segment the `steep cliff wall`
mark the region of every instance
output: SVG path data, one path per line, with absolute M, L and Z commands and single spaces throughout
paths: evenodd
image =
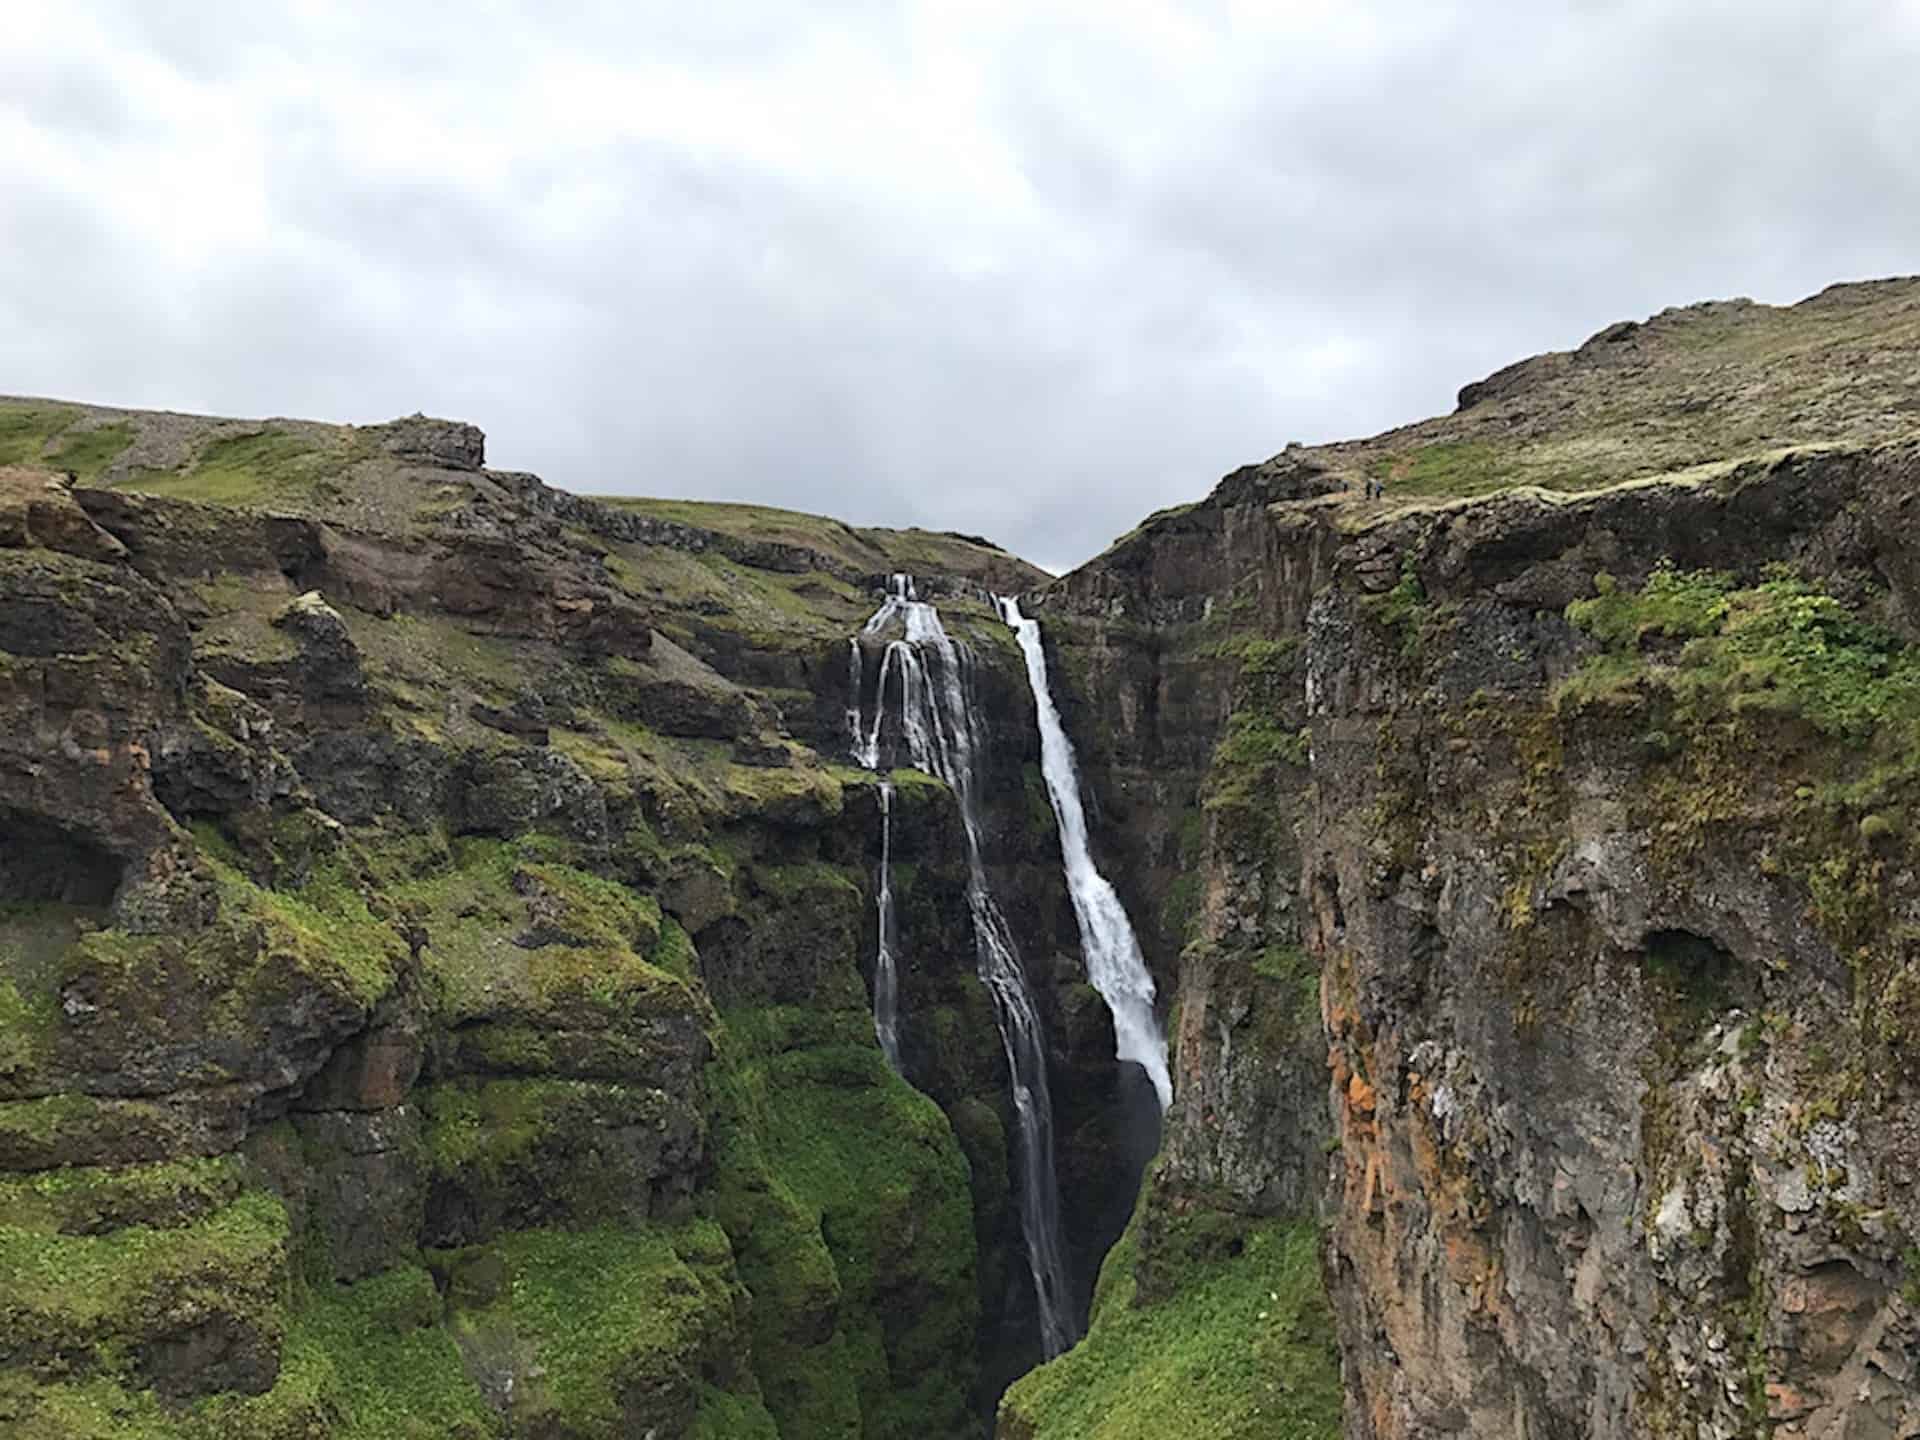
M 1350 1434 L 1898 1434 L 1915 1423 L 1916 1331 L 1907 1259 L 1919 1219 L 1909 1158 L 1915 1114 L 1910 814 L 1919 677 L 1909 513 L 1920 489 L 1920 451 L 1905 444 L 1746 465 L 1710 485 L 1666 484 L 1562 504 L 1531 498 L 1381 526 L 1352 557 L 1395 557 L 1400 581 L 1380 595 L 1351 571 L 1317 601 L 1308 636 L 1316 803 L 1305 858 L 1342 1143 L 1329 1260 L 1353 1396 Z
M 1111 1256 L 1089 1344 L 1014 1387 L 999 1418 L 1008 1437 L 1121 1437 L 1176 1425 L 1205 1434 L 1495 1435 L 1896 1435 L 1915 1425 L 1911 887 L 1914 724 L 1916 417 L 1920 417 L 1920 284 L 1842 286 L 1791 309 L 1712 304 L 1609 329 L 1575 352 L 1522 363 L 1462 392 L 1460 413 L 1356 444 L 1291 451 L 1228 479 L 1205 503 L 1158 516 L 1048 594 L 1102 810 L 1129 819 L 1115 853 L 1136 904 L 1159 917 L 1157 960 L 1173 991 L 1180 1095 L 1127 1242 Z M 1314 1405 L 1315 1289 L 1278 1262 L 1273 1228 L 1319 1216 L 1346 1406 Z M 1242 1298 L 1230 1286 L 1257 1271 L 1271 1282 Z

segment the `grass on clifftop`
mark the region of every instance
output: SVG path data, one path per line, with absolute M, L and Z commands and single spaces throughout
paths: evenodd
M 71 472 L 82 482 L 93 480 L 133 442 L 132 428 L 121 422 L 87 426 L 79 424 L 84 412 L 74 407 L 36 402 L 0 402 L 0 464 L 24 464 Z
M 982 537 L 963 536 L 955 532 L 856 527 L 828 517 L 761 505 L 643 497 L 609 497 L 609 502 L 625 510 L 747 540 L 806 548 L 861 573 L 889 572 L 978 574 L 984 567 L 1011 573 L 1032 572 L 1021 583 L 1043 584 L 1045 576 Z
M 1318 1264 L 1318 1232 L 1312 1221 L 1267 1221 L 1249 1226 L 1239 1255 L 1192 1264 L 1172 1294 L 1157 1304 L 1135 1307 L 1136 1224 L 1111 1251 L 1102 1269 L 1089 1336 L 1073 1350 L 1016 1381 L 1001 1404 L 1001 1433 L 1019 1440 L 1335 1440 L 1340 1433 L 1341 1393 L 1338 1364 Z

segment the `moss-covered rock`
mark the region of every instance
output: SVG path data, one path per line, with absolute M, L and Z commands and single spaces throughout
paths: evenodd
M 30 1198 L 57 1207 L 59 1185 L 42 1180 L 28 1194 L 10 1196 L 8 1221 L 0 1227 L 0 1331 L 9 1338 L 0 1353 L 0 1368 L 24 1369 L 43 1381 L 101 1376 L 181 1398 L 227 1390 L 256 1393 L 269 1389 L 277 1373 L 288 1275 L 286 1212 L 271 1195 L 249 1191 L 195 1215 L 161 1203 L 151 1218 L 182 1223 L 127 1225 L 99 1233 L 71 1234 L 34 1220 Z M 165 1190 L 159 1176 L 148 1176 L 145 1183 Z
M 944 1115 L 888 1071 L 875 1046 L 841 1044 L 744 1052 L 724 1065 L 717 1087 L 714 1213 L 735 1241 L 743 1277 L 754 1295 L 755 1362 L 772 1412 L 788 1435 L 905 1436 L 917 1430 L 958 1434 L 966 1424 L 978 1303 L 973 1266 L 973 1226 L 965 1162 Z
M 1109 1254 L 1097 1289 L 1091 1327 L 1081 1345 L 1016 1382 L 1000 1404 L 996 1433 L 1003 1440 L 1123 1440 L 1176 1433 L 1217 1440 L 1280 1436 L 1295 1440 L 1333 1440 L 1341 1434 L 1342 1393 L 1338 1356 L 1320 1274 L 1318 1229 L 1311 1221 L 1257 1221 L 1213 1209 L 1187 1215 L 1185 1243 L 1161 1235 L 1153 1265 L 1157 1294 L 1137 1290 L 1134 1275 L 1146 1270 L 1137 1223 Z

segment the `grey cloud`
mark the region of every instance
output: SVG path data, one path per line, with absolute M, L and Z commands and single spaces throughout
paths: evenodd
M 1450 5 L 1394 0 L 1261 17 L 1231 4 L 1128 11 L 1066 3 L 973 11 L 886 4 L 571 7 L 565 28 L 534 5 L 315 7 L 141 3 L 88 6 L 103 42 L 64 39 L 8 61 L 7 103 L 57 161 L 10 176 L 0 262 L 17 282 L 1 291 L 0 387 L 147 404 L 366 420 L 423 407 L 487 427 L 495 459 L 571 486 L 766 501 L 881 523 L 977 530 L 1047 564 L 1075 563 L 1153 509 L 1202 494 L 1220 473 L 1297 440 L 1363 433 L 1448 407 L 1458 385 L 1527 352 L 1573 344 L 1607 321 L 1718 294 L 1788 301 L 1836 279 L 1917 269 L 1920 22 L 1899 3 Z M 170 218 L 116 193 L 149 163 L 179 168 L 182 206 L 207 206 L 204 248 L 166 242 Z M 674 82 L 696 114 L 660 113 L 654 87 Z

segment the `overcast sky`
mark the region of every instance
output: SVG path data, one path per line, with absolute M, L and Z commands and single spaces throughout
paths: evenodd
M 749 500 L 833 513 L 851 521 L 980 531 L 1053 569 L 1082 561 L 1153 508 L 1201 496 L 1220 474 L 1286 444 L 1359 435 L 1450 408 L 1458 385 L 1525 354 L 1573 345 L 1607 322 L 1710 296 L 1791 301 L 1834 280 L 1920 271 L 1920 5 L 1913 0 L 1175 4 L 1096 0 L 935 3 L 275 3 L 271 0 L 7 0 L 0 65 L 0 390 L 218 413 L 374 421 L 417 410 L 474 420 L 489 433 L 490 460 L 575 489 Z

